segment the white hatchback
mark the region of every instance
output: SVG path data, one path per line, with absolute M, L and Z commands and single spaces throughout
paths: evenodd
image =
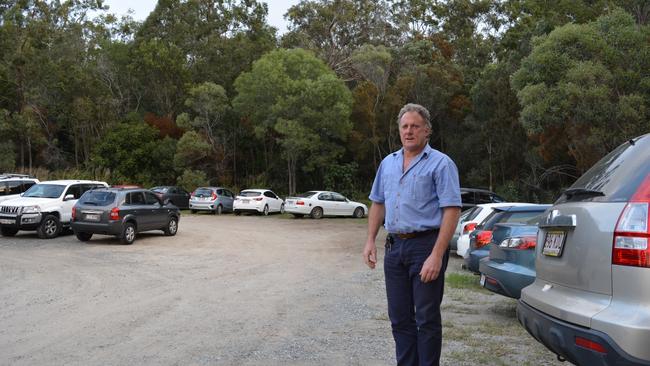
M 357 218 L 361 218 L 367 215 L 368 209 L 366 205 L 362 203 L 351 201 L 342 195 L 336 192 L 326 191 L 310 191 L 298 195 L 295 197 L 287 197 L 286 202 L 285 211 L 297 217 L 301 217 L 308 215 L 315 219 L 319 219 L 325 216 L 349 216 Z
M 470 209 L 471 211 L 459 225 L 459 236 L 457 242 L 456 254 L 461 257 L 465 257 L 468 252 L 470 244 L 470 234 L 481 224 L 493 213 L 495 208 L 530 205 L 530 203 L 523 203 L 503 202 L 501 203 L 480 204 Z
M 277 212 L 284 213 L 284 201 L 273 192 L 273 191 L 265 189 L 247 189 L 240 192 L 235 198 L 233 205 L 233 210 L 235 215 L 239 215 L 243 212 L 253 212 L 260 213 L 267 215 L 272 212 Z

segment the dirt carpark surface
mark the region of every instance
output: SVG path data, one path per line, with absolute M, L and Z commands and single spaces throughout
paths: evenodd
M 365 240 L 366 219 L 294 219 L 284 216 L 183 215 L 177 237 L 166 237 L 156 232 L 141 234 L 133 245 L 124 246 L 111 237 L 97 236 L 85 244 L 68 234 L 52 240 L 39 240 L 34 233 L 21 232 L 14 238 L 0 238 L 0 365 L 394 365 L 394 347 L 386 311 L 383 266 L 371 272 L 362 262 L 360 253 Z M 515 318 L 515 301 L 489 292 L 478 287 L 478 278 L 460 269 L 461 261 L 453 255 L 448 268 L 443 313 L 443 365 L 556 365 L 555 356 L 540 345 L 521 328 Z M 378 238 L 378 245 L 383 242 L 383 232 Z

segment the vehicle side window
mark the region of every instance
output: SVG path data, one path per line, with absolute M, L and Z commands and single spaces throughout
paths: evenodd
M 265 191 L 267 192 L 264 192 L 264 195 L 267 197 L 271 198 L 275 198 L 273 194 L 269 191 Z
M 23 193 L 21 191 L 21 182 L 19 181 L 9 181 L 7 182 L 6 182 L 8 190 L 8 192 L 7 194 L 11 195 Z
M 93 189 L 94 188 L 98 188 L 99 186 L 95 184 L 84 184 L 81 186 L 82 192 L 82 194 L 89 190 Z
M 23 184 L 23 192 L 27 191 L 30 188 L 37 183 L 33 182 L 34 181 L 24 181 Z
M 478 203 L 491 203 L 492 201 L 492 196 L 488 193 L 484 193 L 480 192 L 476 194 L 478 199 L 477 198 Z
M 332 198 L 331 194 L 327 193 L 321 193 L 318 197 L 319 200 L 330 201 L 332 200 Z
M 344 196 L 340 194 L 336 193 L 332 193 L 332 198 L 334 201 L 341 202 L 345 202 L 346 200 Z
M 144 192 L 145 197 L 146 201 L 146 204 L 149 205 L 159 204 L 160 202 L 155 194 L 154 194 L 150 192 Z
M 8 195 L 9 189 L 6 183 L 2 182 L 0 182 L 0 196 Z
M 145 200 L 143 195 L 142 192 L 132 192 L 127 195 L 127 200 L 126 198 L 125 204 L 130 205 L 141 205 L 145 204 Z
M 170 187 L 168 191 L 168 193 L 173 194 L 177 194 L 178 192 L 176 188 L 177 187 Z
M 217 191 L 217 195 L 220 196 L 224 195 L 223 191 L 222 189 L 218 189 Z
M 78 184 L 74 184 L 76 185 L 71 185 L 66 192 L 63 197 L 65 197 L 68 195 L 72 194 L 74 197 L 74 199 L 78 199 L 81 197 L 82 193 L 82 185 Z

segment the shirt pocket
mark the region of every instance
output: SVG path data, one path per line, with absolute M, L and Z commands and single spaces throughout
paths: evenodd
M 419 200 L 428 200 L 435 197 L 433 177 L 428 175 L 417 175 L 413 181 L 412 190 L 412 198 Z

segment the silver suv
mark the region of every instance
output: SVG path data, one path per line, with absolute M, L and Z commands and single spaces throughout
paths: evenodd
M 598 162 L 568 189 L 561 196 L 547 212 L 539 225 L 536 265 L 537 276 L 534 283 L 524 289 L 517 308 L 518 319 L 530 334 L 556 354 L 560 360 L 567 360 L 578 365 L 650 365 L 650 225 L 649 221 L 650 189 L 650 133 L 629 141 L 617 148 Z

